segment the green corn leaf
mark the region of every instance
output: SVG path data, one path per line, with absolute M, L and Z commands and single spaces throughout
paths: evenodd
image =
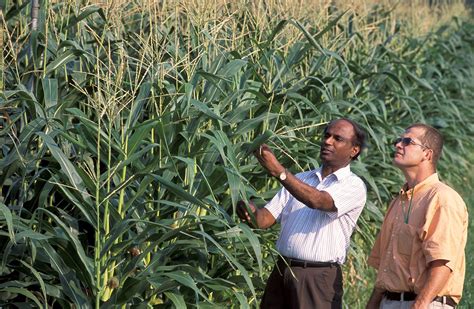
M 259 271 L 261 276 L 263 275 L 263 265 L 262 261 L 263 259 L 261 247 L 260 243 L 257 237 L 253 231 L 245 224 L 240 223 L 239 225 L 238 225 L 241 230 L 250 243 L 253 250 L 259 267 Z
M 82 53 L 80 50 L 70 49 L 63 53 L 58 56 L 55 60 L 47 65 L 45 73 L 46 75 L 50 75 L 52 72 L 80 56 Z
M 70 299 L 74 304 L 80 308 L 91 305 L 88 297 L 84 294 L 81 286 L 79 281 L 72 271 L 65 264 L 63 260 L 59 254 L 54 250 L 50 243 L 42 240 L 39 244 L 41 249 L 49 259 L 51 267 L 58 273 L 59 278 L 61 282 L 61 286 L 64 292 Z
M 91 15 L 95 13 L 99 13 L 98 14 L 102 19 L 102 20 L 106 21 L 107 19 L 104 13 L 102 8 L 95 6 L 88 6 L 83 9 L 81 13 L 77 16 L 78 17 L 74 16 L 69 20 L 68 19 L 67 28 L 70 28 L 76 26 L 77 24 L 85 19 Z
M 16 235 L 15 236 L 18 241 L 22 241 L 26 239 L 39 240 L 46 240 L 52 238 L 53 236 L 42 234 L 29 229 L 27 229 L 16 233 Z
M 123 304 L 127 302 L 135 296 L 135 295 L 143 293 L 143 292 L 146 288 L 148 286 L 148 282 L 145 280 L 139 280 L 134 278 L 129 277 L 125 281 L 123 285 L 119 290 L 117 294 L 117 299 L 116 304 Z
M 215 246 L 218 248 L 219 252 L 221 252 L 225 257 L 227 259 L 239 270 L 248 286 L 253 296 L 256 297 L 255 290 L 253 283 L 247 271 L 234 257 L 217 242 L 209 235 L 206 233 L 200 232 L 196 232 L 199 234 L 209 241 Z
M 58 217 L 50 211 L 46 209 L 39 208 L 39 211 L 46 214 L 56 222 L 63 231 L 74 248 L 75 249 L 75 253 L 79 259 L 78 264 L 82 273 L 87 279 L 89 286 L 93 286 L 94 280 L 94 276 L 92 270 L 92 263 L 91 259 L 87 256 L 85 251 L 80 242 L 77 238 L 77 236 L 72 233 L 70 228 Z
M 169 298 L 172 302 L 174 306 L 174 308 L 187 308 L 184 298 L 182 295 L 170 292 L 164 292 L 164 293 L 168 299 Z
M 234 59 L 236 60 L 232 60 L 228 63 L 219 71 L 219 75 L 224 77 L 226 78 L 230 78 L 234 76 L 247 65 L 248 61 L 240 59 Z
M 294 19 L 290 19 L 290 22 L 296 26 L 305 36 L 313 47 L 315 47 L 321 54 L 325 56 L 327 52 L 327 51 L 324 50 L 318 42 L 316 38 L 312 36 L 300 22 Z
M 5 219 L 7 225 L 8 231 L 9 236 L 11 241 L 15 244 L 16 244 L 16 242 L 14 228 L 12 217 L 12 214 L 9 208 L 4 204 L 0 202 L 0 211 Z
M 57 161 L 60 164 L 62 172 L 64 173 L 70 182 L 71 186 L 78 192 L 84 197 L 82 198 L 88 199 L 87 192 L 86 188 L 84 187 L 82 179 L 71 162 L 69 160 L 51 137 L 42 132 L 36 133 L 41 137 L 50 151 L 53 156 Z
M 268 38 L 267 41 L 267 45 L 270 45 L 273 41 L 276 35 L 281 32 L 288 23 L 288 20 L 281 20 L 272 31 L 272 32 Z
M 129 155 L 134 153 L 137 148 L 140 144 L 144 142 L 144 138 L 148 136 L 149 136 L 150 131 L 159 123 L 159 120 L 151 119 L 150 119 L 141 124 L 134 128 L 134 132 L 133 133 L 129 139 L 127 152 Z
M 434 90 L 430 83 L 424 79 L 418 77 L 408 69 L 409 68 L 404 67 L 405 71 L 406 74 L 417 83 L 422 87 L 430 91 L 432 91 Z
M 240 304 L 240 308 L 243 309 L 245 309 L 250 308 L 248 299 L 247 299 L 243 293 L 237 292 L 236 291 L 235 295 Z
M 190 100 L 190 101 L 192 105 L 202 112 L 203 113 L 213 119 L 229 124 L 225 119 L 218 115 L 214 112 L 205 104 L 197 100 L 193 99 Z
M 132 106 L 129 116 L 125 125 L 125 130 L 127 131 L 131 128 L 136 126 L 137 122 L 139 121 L 143 114 L 146 104 L 150 98 L 152 83 L 146 82 L 140 85 L 139 92 Z
M 185 286 L 191 289 L 197 294 L 201 295 L 204 299 L 208 300 L 206 296 L 201 291 L 197 286 L 196 283 L 192 277 L 188 274 L 184 272 L 180 271 L 174 271 L 176 272 L 163 273 L 163 275 L 172 279 L 180 284 L 180 285 Z
M 0 292 L 6 292 L 20 294 L 33 301 L 37 307 L 37 308 L 41 308 L 43 307 L 41 303 L 35 295 L 26 289 L 13 287 L 8 287 L 0 289 Z
M 259 149 L 260 146 L 265 143 L 273 136 L 273 132 L 269 130 L 266 130 L 260 135 L 251 142 L 249 143 L 244 143 L 241 147 L 242 151 L 246 154 L 244 155 L 247 156 L 253 152 Z
M 54 184 L 58 186 L 62 193 L 66 196 L 68 200 L 80 210 L 87 222 L 95 228 L 99 228 L 97 226 L 96 220 L 94 216 L 94 205 L 89 197 L 85 199 L 80 196 L 77 191 L 73 190 L 68 186 L 64 185 L 58 175 L 53 175 L 51 180 Z
M 43 279 L 42 278 L 40 273 L 32 266 L 25 262 L 21 260 L 19 262 L 29 269 L 34 276 L 38 282 L 40 286 L 43 295 L 43 299 L 46 304 L 47 302 L 47 297 L 45 284 Z
M 160 176 L 157 175 L 153 175 L 154 180 L 155 179 L 168 189 L 171 192 L 177 196 L 198 206 L 207 208 L 206 204 L 202 201 L 198 199 L 186 191 L 181 187 Z
M 326 33 L 330 30 L 334 28 L 341 19 L 349 10 L 346 10 L 330 21 L 328 23 L 323 29 L 316 34 L 314 35 L 314 39 L 318 40 L 319 39 Z
M 45 106 L 46 110 L 56 106 L 58 103 L 58 81 L 59 80 L 55 79 L 46 78 L 42 80 Z

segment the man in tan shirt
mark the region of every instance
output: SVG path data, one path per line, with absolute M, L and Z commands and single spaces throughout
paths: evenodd
M 407 128 L 402 136 L 394 142 L 395 150 L 393 162 L 404 174 L 406 182 L 399 194 L 390 204 L 380 231 L 368 260 L 369 264 L 378 270 L 375 286 L 367 306 L 368 309 L 377 308 L 451 308 L 456 306 L 461 299 L 465 272 L 465 248 L 467 236 L 468 213 L 464 202 L 457 192 L 439 181 L 436 171 L 436 165 L 442 151 L 443 141 L 441 134 L 435 129 L 423 124 L 414 124 Z

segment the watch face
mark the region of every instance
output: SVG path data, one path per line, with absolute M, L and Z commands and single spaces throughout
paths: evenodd
M 279 176 L 280 180 L 282 180 L 282 181 L 286 179 L 287 175 L 286 176 L 286 171 L 282 172 Z

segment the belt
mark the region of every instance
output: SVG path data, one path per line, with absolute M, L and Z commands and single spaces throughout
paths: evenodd
M 321 262 L 309 261 L 291 258 L 286 257 L 282 257 L 282 262 L 285 263 L 285 262 L 291 267 L 301 267 L 305 268 L 310 267 L 308 268 L 317 267 L 338 267 L 339 265 L 338 263 L 334 262 Z
M 412 292 L 402 292 L 402 293 L 386 291 L 384 294 L 385 296 L 388 300 L 402 301 L 412 301 L 416 299 L 417 296 L 418 295 Z M 433 299 L 433 301 L 444 303 L 450 306 L 455 307 L 457 306 L 457 303 L 449 296 L 438 296 Z

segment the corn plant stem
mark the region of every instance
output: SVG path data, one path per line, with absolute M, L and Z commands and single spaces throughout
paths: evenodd
M 176 47 L 174 55 L 174 65 L 178 66 L 177 65 L 179 62 L 179 57 L 180 43 L 178 33 L 178 31 L 174 31 L 174 43 Z M 178 4 L 175 4 L 175 18 L 176 16 L 175 23 L 175 29 L 179 29 L 180 25 L 179 20 L 180 13 L 179 15 L 179 9 Z M 179 89 L 179 83 L 178 78 L 175 78 L 175 89 Z M 179 69 L 176 66 L 176 76 Z
M 50 17 L 48 6 L 48 1 L 46 0 L 44 0 L 45 11 L 47 15 L 45 21 L 45 25 L 44 30 L 45 32 L 44 37 L 45 42 L 44 44 L 45 46 L 44 51 L 42 55 L 43 63 L 43 74 L 42 79 L 46 78 L 47 57 L 48 53 L 48 28 L 49 30 L 48 24 Z
M 0 7 L 0 51 L 2 51 L 0 54 L 0 92 L 3 92 L 4 88 L 4 52 L 3 54 L 4 46 L 4 32 L 7 32 L 3 30 L 4 26 L 3 9 L 4 8 Z
M 157 252 L 157 246 L 154 246 L 153 250 L 149 251 L 146 255 L 144 259 L 145 265 L 149 265 L 151 261 L 152 257 L 152 252 L 155 253 Z M 156 136 L 156 131 L 154 127 L 151 130 L 150 136 L 150 140 L 152 144 L 155 144 Z M 150 184 L 151 188 L 150 189 L 149 197 L 150 195 L 150 200 L 149 204 L 150 208 L 153 207 L 153 195 L 154 191 L 152 187 L 154 185 Z M 151 117 L 152 119 L 156 119 L 156 110 L 153 114 L 153 109 L 157 107 L 154 103 L 151 108 Z M 157 302 L 158 297 L 156 293 L 154 293 L 151 298 L 150 303 L 152 303 L 153 304 Z M 154 98 L 155 96 L 154 90 L 152 87 L 151 92 L 151 97 Z M 151 150 L 152 157 L 154 157 L 155 153 L 155 149 L 153 147 Z M 151 242 L 145 242 L 146 246 L 148 247 L 152 245 Z M 151 22 L 150 20 L 150 24 L 152 24 Z
M 123 208 L 124 204 L 125 194 L 125 187 L 120 192 L 119 198 L 119 202 L 117 210 L 122 219 L 126 216 Z M 128 147 L 128 135 L 124 131 L 122 124 L 122 136 L 127 135 L 122 140 L 124 155 L 124 161 L 128 159 L 127 151 Z M 114 274 L 116 263 L 117 262 L 113 261 L 108 268 L 104 275 L 108 278 L 113 278 Z M 102 296 L 102 300 L 107 301 L 110 297 L 113 289 L 107 286 Z M 122 171 L 121 180 L 123 182 L 127 181 L 126 180 L 127 167 L 125 166 Z M 115 245 L 121 242 L 122 238 L 120 235 L 114 242 Z
M 150 137 L 152 145 L 153 144 L 155 144 L 156 138 L 156 133 L 155 128 L 152 128 Z M 145 261 L 147 265 L 150 263 L 152 255 L 151 252 L 148 252 L 145 258 Z M 152 207 L 153 207 L 153 202 L 151 202 L 153 199 L 151 194 L 150 195 L 150 199 L 149 206 Z M 151 117 L 152 119 L 156 119 L 156 110 L 155 113 L 151 112 Z M 152 157 L 154 157 L 155 153 L 155 149 L 153 147 L 151 150 Z M 154 89 L 151 89 L 151 97 L 154 97 Z M 150 191 L 150 193 L 153 193 L 154 192 L 152 188 Z M 155 247 L 154 251 L 155 253 L 157 249 Z M 151 183 L 150 186 L 153 186 Z M 148 242 L 147 245 L 150 245 Z M 152 110 L 153 112 L 153 108 L 152 106 Z M 153 105 L 154 107 L 156 106 L 154 105 Z M 156 296 L 152 297 L 155 298 L 155 297 Z
M 101 171 L 100 167 L 101 163 L 101 137 L 102 117 L 106 111 L 106 107 L 101 104 L 102 96 L 101 98 L 100 91 L 96 98 L 98 106 L 97 107 L 97 150 L 96 148 L 97 155 L 95 183 L 96 187 L 95 197 L 96 209 L 96 219 L 97 223 L 95 245 L 95 259 L 96 281 L 96 304 L 95 302 L 96 309 L 100 309 L 101 297 L 104 292 L 106 282 L 102 276 L 102 260 L 100 254 L 102 246 L 102 240 L 103 242 L 100 226 L 101 219 L 100 216 L 100 204 L 101 206 L 100 194 L 101 182 L 100 184 L 101 175 Z M 96 80 L 97 88 L 101 90 L 101 78 L 100 71 L 101 63 L 100 52 L 101 46 L 103 49 L 103 43 L 105 39 L 105 30 L 101 37 L 97 39 L 99 47 L 95 50 L 96 68 Z
M 102 124 L 101 118 L 99 113 L 98 121 L 97 140 L 97 151 L 96 174 L 96 190 L 95 194 L 96 214 L 96 222 L 97 226 L 95 236 L 95 257 L 94 261 L 96 273 L 96 299 L 95 308 L 98 309 L 100 308 L 100 303 L 102 286 L 101 269 L 102 269 L 100 255 L 102 245 L 101 241 L 100 222 L 100 177 L 101 173 L 100 168 L 100 161 L 101 157 L 100 148 L 101 139 L 100 128 Z
M 157 112 L 159 118 L 163 115 L 163 108 L 164 100 L 162 95 L 160 95 L 158 99 L 158 107 Z M 165 141 L 159 143 L 159 163 L 159 167 L 161 170 L 162 166 L 163 162 L 162 163 L 163 155 L 163 145 Z M 156 199 L 159 200 L 159 196 L 161 189 L 161 184 L 158 184 L 158 185 L 155 191 L 156 193 Z M 161 70 L 160 75 L 160 80 L 164 80 L 164 70 Z M 156 214 L 157 219 L 160 215 L 160 209 L 159 206 Z
M 118 212 L 122 219 L 123 218 L 125 217 L 124 209 L 123 208 L 124 204 L 125 192 L 125 188 L 123 188 L 120 192 L 118 208 Z M 123 143 L 124 157 L 124 161 L 128 159 L 128 135 L 126 135 L 124 140 Z M 125 165 L 122 171 L 122 177 L 121 181 L 125 183 L 126 179 L 127 168 Z
M 33 45 L 32 38 L 33 37 L 31 34 L 35 31 L 37 31 L 38 16 L 39 6 L 39 0 L 31 0 L 31 12 L 30 44 L 28 51 L 29 57 L 28 57 L 32 62 L 34 67 L 34 71 L 36 71 L 37 70 L 35 60 L 34 62 L 33 55 L 33 49 L 34 43 Z M 28 81 L 28 85 L 27 87 L 29 91 L 33 92 L 34 88 L 35 80 L 35 73 L 31 73 L 30 77 Z
M 66 21 L 66 25 L 70 24 L 69 23 L 69 20 L 71 15 L 70 12 L 71 12 L 72 4 L 69 4 L 68 2 L 67 8 L 68 6 L 68 11 L 66 15 L 67 16 Z M 64 72 L 64 74 L 66 82 L 68 81 L 68 78 L 67 69 L 66 65 L 63 66 Z M 68 32 L 68 28 L 66 28 L 65 31 L 65 37 L 67 40 Z M 80 29 L 78 24 L 77 26 L 78 30 Z M 78 32 L 79 34 L 79 31 Z
M 39 4 L 39 0 L 31 0 L 31 29 L 32 31 L 36 31 L 37 30 L 38 20 Z
M 108 199 L 104 206 L 104 231 L 105 237 L 109 237 L 110 229 L 110 216 L 109 211 L 110 203 Z M 112 166 L 112 150 L 111 143 L 108 143 L 108 166 Z M 107 192 L 110 192 L 111 188 L 111 174 L 110 176 L 111 169 L 107 169 Z M 113 269 L 109 268 L 104 274 L 105 278 L 104 277 L 104 282 L 108 282 L 108 281 L 113 275 Z M 112 132 L 113 128 L 112 125 L 112 121 L 109 121 L 108 138 L 111 142 L 112 138 Z M 107 253 L 102 259 L 102 266 L 106 265 L 106 260 L 108 255 Z

